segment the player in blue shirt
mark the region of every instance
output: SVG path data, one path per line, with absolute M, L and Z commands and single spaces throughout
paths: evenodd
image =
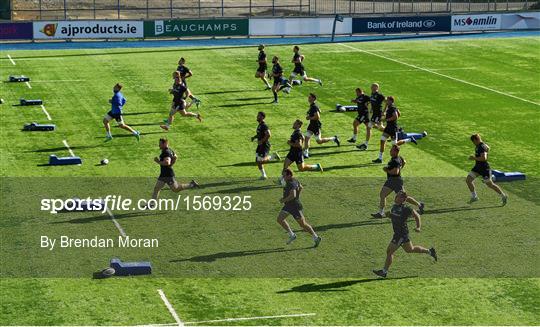
M 126 100 L 121 92 L 123 85 L 117 82 L 113 89 L 114 95 L 109 101 L 111 104 L 111 110 L 104 116 L 103 121 L 104 126 L 106 131 L 106 141 L 110 141 L 113 138 L 110 131 L 110 126 L 109 122 L 114 119 L 116 120 L 120 128 L 122 128 L 132 133 L 136 137 L 139 142 L 140 138 L 140 133 L 124 123 L 122 114 L 122 110 L 127 100 Z

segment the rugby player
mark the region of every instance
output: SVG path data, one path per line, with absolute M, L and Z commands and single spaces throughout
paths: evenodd
M 407 194 L 403 191 L 401 191 L 396 194 L 395 203 L 392 207 L 390 215 L 394 234 L 387 248 L 387 254 L 384 268 L 380 270 L 373 270 L 373 273 L 386 279 L 388 270 L 393 261 L 394 253 L 401 247 L 408 253 L 420 253 L 429 254 L 436 261 L 438 260 L 436 250 L 432 247 L 428 249 L 421 246 L 414 246 L 409 238 L 409 233 L 407 223 L 408 218 L 412 216 L 414 217 L 416 223 L 415 232 L 421 232 L 421 219 L 419 214 L 415 210 L 404 204 L 407 199 Z
M 191 70 L 186 66 L 185 65 L 186 60 L 183 57 L 179 59 L 177 70 L 180 74 L 181 78 L 185 85 L 187 89 L 188 95 L 189 98 L 193 100 L 197 107 L 198 108 L 201 103 L 201 100 L 193 96 L 193 95 L 190 89 L 188 88 L 187 83 L 187 78 L 189 78 L 193 76 L 193 74 Z
M 366 127 L 366 137 L 365 142 L 357 146 L 358 149 L 363 150 L 367 150 L 371 134 L 371 128 L 370 124 L 368 104 L 370 103 L 370 97 L 365 94 L 361 88 L 356 88 L 356 98 L 350 101 L 357 104 L 357 111 L 358 115 L 353 122 L 353 136 L 347 141 L 350 143 L 356 143 L 357 139 L 358 131 L 358 126 L 363 123 Z
M 313 165 L 309 165 L 305 164 L 302 152 L 303 147 L 304 137 L 302 134 L 301 128 L 303 124 L 301 120 L 297 119 L 293 124 L 292 129 L 293 127 L 294 131 L 291 136 L 287 143 L 291 147 L 284 161 L 283 170 L 288 169 L 293 162 L 295 162 L 299 171 L 318 171 L 323 172 L 323 169 L 320 163 Z M 283 175 L 278 182 L 282 184 L 284 183 Z
M 383 113 L 382 111 L 385 100 L 385 96 L 380 93 L 380 87 L 378 83 L 372 83 L 371 88 L 370 105 L 372 112 L 372 116 L 370 120 L 369 124 L 371 128 L 375 126 L 378 129 L 382 131 L 384 129 L 384 125 L 382 123 L 382 117 Z
M 334 137 L 326 138 L 321 138 L 321 130 L 322 124 L 320 120 L 320 115 L 321 111 L 316 102 L 317 96 L 311 92 L 308 97 L 308 102 L 310 107 L 307 113 L 306 119 L 309 120 L 309 124 L 307 128 L 305 136 L 304 149 L 303 156 L 308 159 L 309 153 L 310 141 L 311 137 L 315 136 L 316 142 L 320 144 L 326 143 L 331 141 L 335 142 L 340 147 L 340 141 L 338 136 L 336 134 Z
M 270 156 L 269 153 L 271 146 L 269 140 L 271 136 L 271 133 L 265 121 L 266 116 L 264 112 L 258 112 L 257 119 L 259 124 L 257 128 L 255 136 L 251 137 L 251 141 L 257 140 L 258 145 L 256 151 L 256 162 L 261 173 L 260 179 L 268 179 L 264 168 L 264 164 L 270 161 L 276 160 L 280 160 L 280 155 L 276 152 Z
M 391 159 L 387 166 L 383 167 L 383 171 L 387 173 L 387 179 L 380 191 L 380 197 L 379 212 L 372 214 L 372 218 L 382 218 L 386 216 L 384 210 L 387 196 L 393 192 L 397 193 L 404 190 L 403 185 L 403 180 L 401 176 L 401 171 L 407 162 L 399 155 L 400 147 L 397 145 L 393 145 L 390 151 Z M 410 196 L 408 196 L 406 201 L 419 207 L 419 213 L 423 215 L 425 204 L 419 202 Z
M 500 187 L 493 182 L 490 166 L 488 162 L 488 154 L 490 147 L 482 141 L 480 134 L 476 133 L 476 134 L 471 135 L 470 139 L 476 147 L 474 155 L 469 156 L 469 160 L 475 161 L 475 164 L 471 171 L 466 178 L 466 183 L 471 193 L 470 203 L 478 201 L 478 197 L 475 188 L 474 181 L 478 176 L 482 176 L 484 183 L 500 195 L 503 206 L 507 204 L 508 196 L 504 193 Z
M 261 43 L 258 47 L 259 52 L 257 61 L 259 65 L 259 66 L 255 74 L 255 78 L 259 78 L 264 82 L 266 86 L 266 90 L 272 89 L 267 79 L 266 78 L 267 62 L 266 58 L 266 54 L 264 50 L 265 46 Z
M 277 217 L 277 221 L 287 232 L 289 236 L 287 243 L 288 244 L 294 241 L 297 237 L 286 220 L 288 215 L 292 215 L 305 232 L 311 234 L 314 242 L 314 247 L 318 247 L 322 239 L 316 234 L 311 225 L 306 222 L 306 219 L 303 213 L 303 207 L 300 201 L 300 194 L 303 188 L 299 181 L 293 177 L 293 173 L 292 170 L 287 168 L 283 172 L 283 178 L 286 183 L 283 193 L 283 197 L 279 201 L 284 205 Z
M 393 96 L 388 96 L 386 102 L 387 100 L 387 107 L 384 113 L 387 126 L 384 128 L 380 143 L 380 150 L 378 158 L 372 161 L 374 163 L 382 163 L 383 156 L 385 148 L 386 141 L 390 138 L 393 144 L 400 145 L 410 142 L 417 144 L 417 140 L 413 137 L 402 139 L 398 141 L 398 135 L 399 127 L 397 123 L 398 119 L 400 116 L 400 112 L 395 105 L 395 100 Z
M 308 82 L 309 81 L 315 82 L 322 86 L 322 81 L 319 79 L 308 77 L 304 67 L 303 63 L 305 56 L 300 54 L 300 49 L 298 46 L 294 46 L 293 49 L 294 54 L 291 61 L 294 65 L 294 69 L 289 78 L 292 82 L 293 85 L 298 84 L 302 84 L 302 81 Z M 298 75 L 303 79 L 301 80 L 293 80 Z
M 165 124 L 160 125 L 161 128 L 168 131 L 170 127 L 174 120 L 174 116 L 178 111 L 183 116 L 192 117 L 196 117 L 202 123 L 202 118 L 200 113 L 187 112 L 187 109 L 191 106 L 193 102 L 187 103 L 185 99 L 188 92 L 185 82 L 181 78 L 181 74 L 178 70 L 173 73 L 174 83 L 171 89 L 169 89 L 169 93 L 173 95 L 173 102 L 169 114 L 168 119 L 164 120 Z
M 158 199 L 161 189 L 166 185 L 168 185 L 172 191 L 177 192 L 187 189 L 199 187 L 199 185 L 194 179 L 190 183 L 184 184 L 180 184 L 176 181 L 174 172 L 173 167 L 177 160 L 177 156 L 172 149 L 169 148 L 169 141 L 165 138 L 161 138 L 159 141 L 159 147 L 161 151 L 160 157 L 154 157 L 154 162 L 160 165 L 160 174 L 156 182 L 153 193 L 152 199 Z
M 273 103 L 278 104 L 278 96 L 277 92 L 285 88 L 284 92 L 289 93 L 291 85 L 289 83 L 283 76 L 283 70 L 279 62 L 279 58 L 275 55 L 272 60 L 273 65 L 272 72 L 273 80 L 273 84 L 272 88 L 274 99 Z
M 109 122 L 114 119 L 115 119 L 119 127 L 126 130 L 130 132 L 135 136 L 138 141 L 140 140 L 140 132 L 136 131 L 128 125 L 124 123 L 122 112 L 123 107 L 127 101 L 121 92 L 123 85 L 119 83 L 114 85 L 113 90 L 114 96 L 108 101 L 111 105 L 111 110 L 104 116 L 103 121 L 104 126 L 106 131 L 106 141 L 112 140 L 112 135 L 110 131 L 110 126 Z

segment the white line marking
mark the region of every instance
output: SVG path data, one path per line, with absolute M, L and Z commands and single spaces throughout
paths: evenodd
M 74 157 L 75 155 L 71 148 L 70 147 L 66 140 L 63 140 L 63 143 L 68 150 L 71 156 Z
M 41 105 L 41 108 L 43 112 L 44 112 L 47 117 L 47 118 L 50 122 L 52 119 L 50 115 L 47 110 L 46 110 L 44 105 Z
M 120 234 L 122 237 L 126 237 L 127 235 L 121 226 L 115 218 L 112 212 L 107 208 L 106 210 L 109 215 L 109 216 L 116 227 L 120 233 Z
M 376 73 L 393 72 L 419 72 L 419 70 L 415 69 L 397 69 L 395 70 L 382 70 L 372 71 Z M 442 71 L 461 70 L 471 70 L 476 68 L 474 67 L 463 67 L 461 68 L 445 68 L 435 69 L 431 68 L 430 70 L 435 71 Z
M 29 82 L 28 81 L 26 82 L 25 83 L 29 89 L 33 89 L 32 88 Z
M 416 69 L 430 73 L 449 79 L 469 85 L 473 86 L 492 92 L 512 98 L 535 105 L 540 106 L 540 104 L 508 93 L 503 92 L 481 85 L 471 82 L 457 78 L 447 75 L 428 69 L 411 64 L 392 58 L 379 54 L 368 51 L 358 48 L 353 47 L 347 44 L 337 43 L 340 45 L 364 53 L 368 54 L 401 64 Z
M 159 289 L 157 290 L 162 300 L 166 306 L 172 316 L 176 322 L 177 326 L 179 326 L 183 327 L 184 325 L 180 319 L 178 315 L 165 295 L 162 289 Z
M 15 62 L 9 54 L 7 54 L 7 56 L 13 65 L 17 65 L 16 64 Z
M 294 317 L 298 317 L 313 316 L 317 314 L 313 313 L 308 313 L 306 314 L 297 314 L 283 315 L 267 316 L 253 317 L 231 318 L 212 320 L 201 321 L 189 322 L 184 323 L 187 324 L 193 324 L 206 323 L 223 322 L 238 321 L 255 320 L 272 319 L 285 318 Z

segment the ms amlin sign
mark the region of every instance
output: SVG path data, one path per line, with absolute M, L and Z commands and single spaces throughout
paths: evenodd
M 215 19 L 213 20 L 176 20 L 154 21 L 149 21 L 145 22 L 145 37 L 151 37 L 170 36 L 174 37 L 189 36 L 235 36 L 248 35 L 248 19 Z
M 353 33 L 388 33 L 411 32 L 445 31 L 450 31 L 451 20 L 451 16 L 411 16 L 409 17 L 381 17 L 359 18 L 353 18 Z

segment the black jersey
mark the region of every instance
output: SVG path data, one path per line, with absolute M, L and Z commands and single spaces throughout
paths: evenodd
M 296 191 L 296 195 L 292 200 L 285 202 L 285 206 L 292 205 L 296 205 L 300 204 L 300 191 L 301 185 L 299 181 L 293 178 L 292 180 L 288 181 L 287 182 L 284 188 L 283 193 L 283 198 L 287 197 L 290 193 L 290 192 L 294 190 Z
M 362 94 L 356 98 L 357 108 L 358 115 L 365 115 L 368 111 L 368 104 L 370 101 L 370 97 L 364 94 Z
M 385 99 L 384 95 L 383 95 L 378 92 L 375 92 L 371 94 L 370 101 L 372 110 L 374 115 L 380 115 L 382 112 L 382 106 L 383 102 Z
M 482 155 L 483 153 L 487 153 L 489 150 L 488 146 L 484 143 L 483 142 L 476 146 L 475 152 L 475 156 L 478 157 Z M 480 161 L 476 160 L 475 162 L 475 166 L 489 169 L 489 163 L 486 161 Z
M 173 102 L 177 103 L 184 99 L 185 99 L 185 92 L 188 90 L 183 82 L 179 83 L 180 84 L 173 83 L 172 90 L 173 98 Z
M 388 170 L 391 170 L 395 168 L 399 168 L 399 171 L 397 175 L 392 175 L 394 174 L 387 173 L 387 177 L 390 178 L 401 177 L 401 169 L 403 166 L 404 159 L 400 156 L 395 157 L 391 158 L 387 165 Z
M 266 123 L 264 122 L 260 122 L 257 128 L 256 134 L 258 142 L 259 141 L 263 140 L 266 136 L 266 135 L 269 130 L 269 129 Z M 267 140 L 263 145 L 270 145 L 269 140 Z
M 295 53 L 293 56 L 293 61 L 295 66 L 295 70 L 304 70 L 304 68 L 303 64 L 301 60 L 301 54 L 299 53 Z
M 404 204 L 399 205 L 395 204 L 391 207 L 390 216 L 392 223 L 393 230 L 395 235 L 406 235 L 409 233 L 407 225 L 407 221 L 409 217 L 411 217 L 413 213 L 413 209 L 408 206 Z
M 273 73 L 275 78 L 280 78 L 282 76 L 283 72 L 283 70 L 280 64 L 278 63 L 277 63 L 273 65 L 272 72 Z
M 393 105 L 389 105 L 386 110 L 385 117 L 387 121 L 387 125 L 390 126 L 390 125 L 395 126 L 397 126 L 397 119 L 393 121 L 389 121 L 387 120 L 394 116 L 394 114 L 398 114 L 398 108 Z
M 184 79 L 186 76 L 190 71 L 190 70 L 187 66 L 183 65 L 179 65 L 177 68 L 177 71 L 179 71 L 182 79 Z
M 160 168 L 160 176 L 158 177 L 174 177 L 175 175 L 174 171 L 172 167 L 173 166 L 165 166 L 161 165 Z M 162 161 L 166 158 L 169 157 L 172 161 L 174 156 L 174 151 L 173 151 L 169 148 L 165 148 L 167 149 L 163 149 L 159 157 L 160 161 Z
M 290 138 L 290 142 L 292 143 L 296 143 L 299 140 L 303 139 L 302 131 L 299 129 L 296 130 L 295 129 Z M 295 153 L 302 152 L 302 148 L 294 147 L 295 146 L 290 146 L 290 148 L 289 152 L 291 153 Z
M 307 114 L 309 117 L 313 117 L 314 116 L 318 113 L 320 113 L 320 109 L 316 103 L 311 103 L 310 106 L 309 111 L 308 109 Z M 311 126 L 312 127 L 320 128 L 322 124 L 320 121 L 320 119 L 318 120 L 312 120 L 310 119 L 308 128 L 309 130 Z
M 260 65 L 266 64 L 266 53 L 263 51 L 259 51 L 258 57 L 258 61 Z M 264 63 L 261 63 L 261 61 L 264 61 Z

